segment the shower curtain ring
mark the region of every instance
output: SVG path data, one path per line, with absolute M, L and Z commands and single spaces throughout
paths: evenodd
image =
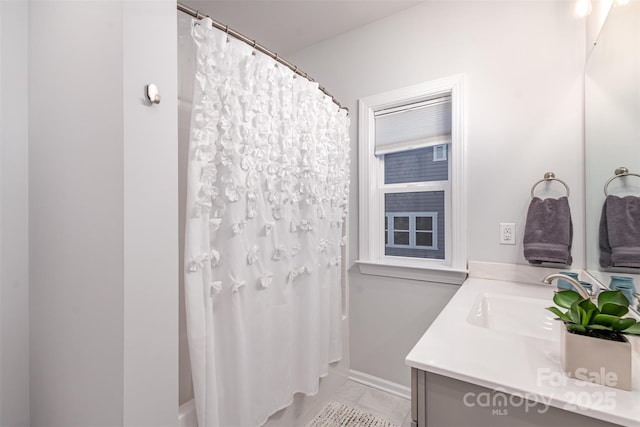
M 196 12 L 196 19 L 199 19 L 197 20 L 201 19 L 201 16 L 198 10 Z
M 276 62 L 275 66 L 278 67 L 278 53 L 275 53 L 275 57 L 274 58 Z
M 227 24 L 225 27 L 226 38 L 226 42 L 228 43 L 230 42 L 229 35 L 229 27 Z
M 294 79 L 297 78 L 298 67 L 296 65 L 293 71 L 294 71 L 293 77 Z
M 256 54 L 256 44 L 257 44 L 255 39 L 253 40 L 252 49 L 253 49 L 252 54 L 254 57 Z

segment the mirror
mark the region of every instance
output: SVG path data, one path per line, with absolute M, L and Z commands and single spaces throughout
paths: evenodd
M 585 142 L 586 234 L 586 267 L 588 272 L 601 283 L 608 286 L 612 276 L 626 276 L 634 278 L 636 292 L 640 291 L 640 270 L 619 267 L 605 268 L 600 266 L 599 229 L 602 208 L 605 201 L 604 185 L 613 177 L 617 168 L 626 167 L 632 173 L 640 174 L 640 0 L 633 0 L 627 4 L 612 7 L 588 60 L 585 71 Z M 613 179 L 608 187 L 608 193 L 622 197 L 628 195 L 640 196 L 640 178 L 632 176 Z M 633 306 L 638 308 L 637 298 Z

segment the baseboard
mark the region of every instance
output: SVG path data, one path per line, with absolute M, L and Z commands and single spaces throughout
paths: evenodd
M 406 399 L 410 400 L 411 396 L 411 389 L 408 387 L 368 374 L 353 369 L 349 371 L 349 379 L 354 381 L 371 387 Z

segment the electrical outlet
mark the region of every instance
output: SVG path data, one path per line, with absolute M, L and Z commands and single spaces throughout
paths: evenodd
M 515 245 L 516 241 L 516 230 L 515 223 L 500 223 L 500 231 L 499 238 L 500 244 L 511 245 Z

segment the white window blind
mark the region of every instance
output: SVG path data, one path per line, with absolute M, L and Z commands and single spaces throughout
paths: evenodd
M 411 105 L 392 108 L 375 112 L 375 149 L 374 154 L 377 156 L 395 152 L 403 151 L 443 144 L 451 143 L 451 96 L 444 96 L 434 99 L 416 103 Z

